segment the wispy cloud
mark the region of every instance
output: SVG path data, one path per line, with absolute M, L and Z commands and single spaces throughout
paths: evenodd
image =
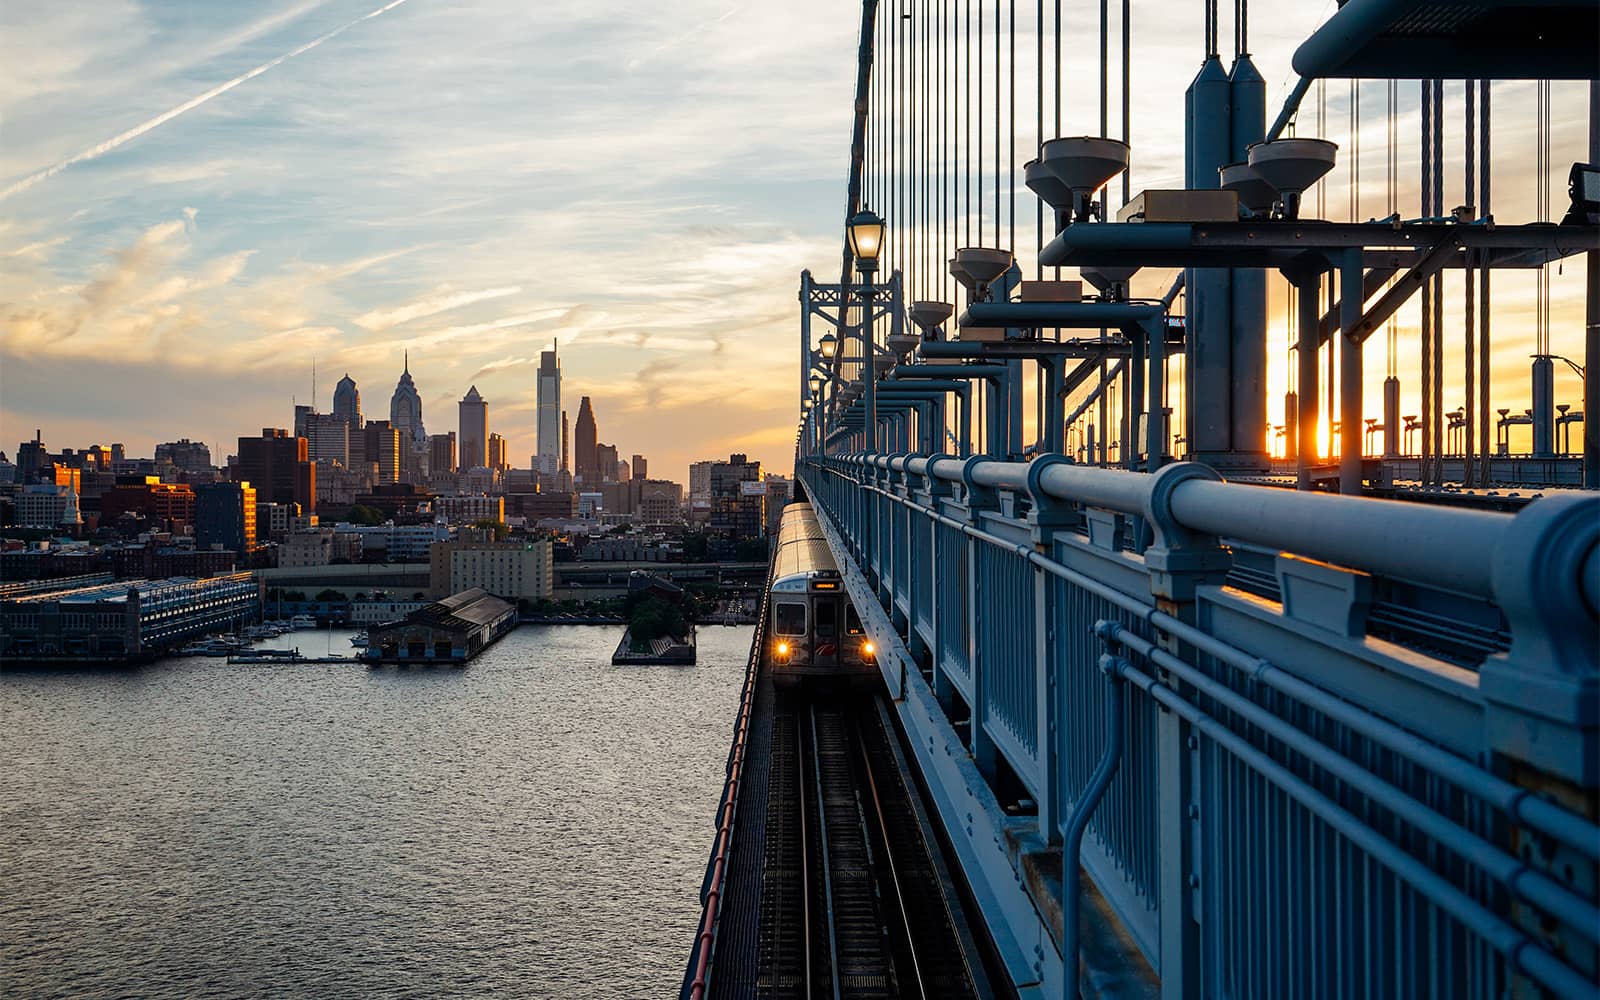
M 293 58 L 313 49 L 365 21 L 376 17 L 403 4 L 407 0 L 393 0 L 383 6 L 320 36 L 296 48 L 210 89 L 187 101 L 75 155 L 25 177 L 0 190 L 1 202 L 75 165 L 98 158 Z
M 522 290 L 520 285 L 464 292 L 450 292 L 429 296 L 398 307 L 372 310 L 356 317 L 353 322 L 364 329 L 371 331 L 378 331 L 482 301 L 518 294 Z

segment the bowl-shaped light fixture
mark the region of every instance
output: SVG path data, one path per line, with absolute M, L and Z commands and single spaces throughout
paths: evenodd
M 913 302 L 908 310 L 909 319 L 930 338 L 936 329 L 953 313 L 951 304 L 940 301 L 919 300 Z
M 886 224 L 882 217 L 867 209 L 862 209 L 847 219 L 847 235 L 850 248 L 858 270 L 864 273 L 870 273 L 876 270 L 878 260 L 883 247 Z
M 1278 191 L 1283 219 L 1297 219 L 1301 195 L 1331 170 L 1335 162 L 1338 145 L 1322 138 L 1291 137 L 1253 144 L 1247 148 L 1248 164 L 1260 179 Z
M 833 359 L 837 351 L 838 343 L 837 337 L 831 333 L 827 333 L 819 340 L 819 351 L 823 359 Z
M 822 384 L 822 380 L 820 376 L 813 375 L 808 378 L 808 387 L 813 394 L 818 392 Z
M 1009 269 L 1014 259 L 1011 250 L 994 248 L 970 247 L 957 249 L 949 264 L 949 271 L 963 287 L 969 290 L 969 301 L 981 301 L 987 297 L 989 285 Z

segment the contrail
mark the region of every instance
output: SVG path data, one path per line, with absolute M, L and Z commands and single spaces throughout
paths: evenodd
M 376 17 L 402 4 L 407 0 L 393 0 L 386 4 L 309 42 L 213 88 L 192 99 L 80 153 L 26 177 L 0 191 L 0 202 L 45 180 L 76 164 L 97 158 L 279 65 L 320 45 L 362 22 Z

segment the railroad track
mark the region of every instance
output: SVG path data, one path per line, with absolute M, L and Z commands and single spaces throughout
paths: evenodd
M 833 703 L 797 702 L 780 708 L 774 722 L 761 919 L 759 996 L 783 1000 L 976 997 L 989 995 L 981 969 L 974 975 L 923 826 L 876 699 Z

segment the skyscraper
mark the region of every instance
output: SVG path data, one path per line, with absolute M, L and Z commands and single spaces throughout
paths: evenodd
M 597 427 L 590 397 L 582 396 L 580 403 L 580 408 L 576 423 L 575 438 L 575 478 L 591 486 L 602 481 L 597 460 Z
M 561 419 L 560 393 L 561 375 L 557 351 L 554 345 L 550 351 L 541 352 L 537 386 L 537 471 L 548 478 L 557 472 L 560 455 Z
M 360 404 L 360 395 L 355 381 L 346 373 L 337 384 L 333 399 L 333 415 L 343 420 L 351 430 L 359 432 L 363 426 Z
M 234 471 L 234 480 L 250 482 L 256 489 L 259 498 L 266 502 L 299 503 L 305 513 L 314 513 L 316 508 L 316 490 L 315 465 L 309 460 L 308 443 L 304 437 L 290 436 L 286 430 L 279 428 L 264 428 L 261 436 L 256 438 L 242 437 L 238 438 L 238 461 Z
M 337 414 L 306 414 L 302 435 L 307 441 L 309 461 L 334 460 L 346 467 L 350 467 L 352 458 L 351 438 L 360 434 L 360 428 L 352 429 L 345 417 Z
M 501 435 L 491 432 L 488 437 L 487 462 L 487 468 L 503 471 L 509 467 L 507 443 Z
M 632 478 L 642 480 L 648 478 L 648 469 L 647 460 L 643 456 L 636 453 L 633 455 L 629 464 Z
M 429 439 L 429 459 L 428 466 L 430 474 L 455 473 L 457 469 L 456 442 L 455 431 L 444 434 L 431 435 Z
M 488 426 L 487 404 L 474 385 L 459 403 L 459 424 L 458 445 L 459 467 L 463 472 L 487 466 Z
M 427 445 L 427 436 L 423 423 L 422 402 L 409 371 L 408 351 L 404 358 L 404 369 L 391 398 L 389 423 L 400 432 L 408 447 L 419 448 Z

